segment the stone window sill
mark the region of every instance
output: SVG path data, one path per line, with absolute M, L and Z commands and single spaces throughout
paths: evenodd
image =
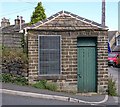
M 66 76 L 64 76 L 60 74 L 58 75 L 40 75 L 38 76 L 38 80 L 66 80 Z

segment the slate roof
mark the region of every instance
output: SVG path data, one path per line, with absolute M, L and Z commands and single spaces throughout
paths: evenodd
M 61 11 L 57 13 L 44 20 L 40 21 L 39 22 L 34 24 L 30 27 L 28 28 L 31 29 L 39 29 L 54 30 L 52 29 L 56 30 L 54 29 L 61 30 L 66 30 L 66 29 L 70 30 L 74 30 L 87 29 L 103 29 L 108 30 L 108 28 L 106 27 L 102 27 L 102 25 L 98 23 L 91 20 L 89 20 L 87 19 L 74 14 L 66 11 Z
M 115 35 L 117 31 L 108 31 L 108 37 L 110 41 Z
M 7 26 L 3 28 L 0 28 L 2 33 L 10 33 L 19 32 L 20 30 L 20 25 L 9 25 L 11 26 Z M 27 23 L 23 24 L 21 26 L 22 30 L 23 29 L 29 26 L 29 24 Z
M 114 46 L 116 47 L 112 50 L 115 52 L 120 52 L 120 46 Z

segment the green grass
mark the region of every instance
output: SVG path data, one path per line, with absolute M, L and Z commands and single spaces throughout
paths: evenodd
M 33 87 L 41 89 L 46 89 L 46 82 L 48 81 L 42 80 L 37 82 L 31 85 L 33 86 Z
M 56 84 L 51 82 L 47 82 L 46 80 L 42 80 L 40 81 L 39 81 L 32 85 L 33 87 L 41 89 L 45 89 L 53 91 L 57 91 L 57 85 Z
M 26 86 L 29 85 L 31 84 L 28 84 L 28 79 L 24 78 L 26 77 L 18 76 L 8 73 L 3 73 L 1 74 L 0 75 L 0 81 L 4 82 L 5 83 L 14 83 L 15 84 L 24 86 L 25 84 Z M 31 85 L 33 87 L 40 89 L 45 89 L 53 91 L 57 91 L 57 85 L 56 84 L 51 82 L 47 82 L 47 80 L 42 80 L 40 81 L 39 81 Z

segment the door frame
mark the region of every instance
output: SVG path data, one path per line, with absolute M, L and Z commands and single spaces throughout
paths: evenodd
M 98 87 L 98 78 L 97 65 L 98 64 L 97 61 L 97 54 L 98 56 L 97 47 L 97 37 L 79 37 L 77 39 L 77 70 L 78 68 L 78 48 L 81 47 L 95 47 L 95 56 L 96 54 L 95 59 L 96 57 L 95 66 L 96 64 L 95 71 L 96 69 L 95 73 L 96 71 L 95 78 L 96 76 L 95 81 L 96 79 L 95 86 L 95 92 L 97 92 L 97 87 L 98 89 L 97 85 Z M 81 38 L 83 41 L 84 39 L 85 38 L 89 39 L 88 40 L 92 38 L 94 40 L 95 44 L 95 46 L 79 46 L 78 44 L 78 40 Z M 77 72 L 77 91 L 79 92 L 81 90 L 78 90 L 78 85 L 79 87 L 78 82 L 79 84 L 78 77 L 78 69 Z

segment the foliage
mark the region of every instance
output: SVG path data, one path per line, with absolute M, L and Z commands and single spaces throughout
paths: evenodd
M 2 61 L 1 62 L 2 56 L 2 49 L 3 47 L 1 43 L 0 46 L 0 65 Z M 1 68 L 0 67 L 0 69 L 1 69 Z
M 0 54 L 2 51 L 2 44 L 0 44 Z
M 52 91 L 56 91 L 57 89 L 57 85 L 53 83 L 50 83 L 45 80 L 40 80 L 42 81 L 39 81 L 32 85 L 33 87 L 41 89 L 47 89 Z
M 116 96 L 117 94 L 116 89 L 115 80 L 114 82 L 111 76 L 108 80 L 108 95 L 112 96 Z
M 48 81 L 42 80 L 40 81 L 39 81 L 32 85 L 33 87 L 41 89 L 46 89 L 46 82 Z
M 0 79 L 1 81 L 6 83 L 13 82 L 12 79 L 13 75 L 12 77 L 12 74 L 4 74 L 4 73 L 0 75 Z
M 25 77 L 19 76 L 14 75 L 9 73 L 3 73 L 0 75 L 0 79 L 2 82 L 9 83 L 14 83 L 20 85 L 28 85 L 28 81 Z
M 53 83 L 46 83 L 46 89 L 53 91 L 56 91 L 57 89 L 57 85 Z
M 3 52 L 2 56 L 3 55 L 2 57 L 7 60 L 11 59 L 10 60 L 12 61 L 15 60 L 18 61 L 16 60 L 23 62 L 25 62 L 26 63 L 28 59 L 26 54 L 24 54 L 22 49 L 10 48 L 5 48 L 4 47 Z
M 23 50 L 23 52 L 27 54 L 27 41 L 25 39 L 24 34 L 21 38 L 21 46 Z
M 27 72 L 28 64 L 28 59 L 26 54 L 22 52 L 24 51 L 22 49 L 8 48 L 3 48 L 2 55 L 2 70 L 3 72 L 7 70 L 7 73 L 11 73 L 18 72 L 16 73 L 21 75 L 22 73 L 26 73 Z
M 37 7 L 35 7 L 35 11 L 33 13 L 31 17 L 31 21 L 30 24 L 33 24 L 38 22 L 46 18 L 45 9 L 43 7 L 41 2 L 40 1 L 37 5 Z
M 28 85 L 28 80 L 24 77 L 20 76 L 16 76 L 18 77 L 15 77 L 13 83 L 20 85 Z

